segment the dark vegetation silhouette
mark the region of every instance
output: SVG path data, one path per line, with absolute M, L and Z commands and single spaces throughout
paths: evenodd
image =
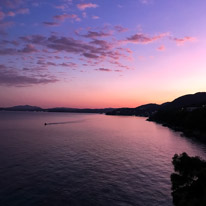
M 178 131 L 182 131 L 186 136 L 196 137 L 195 138 L 206 143 L 206 125 L 205 127 L 206 121 L 206 93 L 204 92 L 202 93 L 197 93 L 193 95 L 186 95 L 176 99 L 172 102 L 164 105 L 155 113 L 148 118 L 149 121 L 154 121 L 158 123 L 160 123 L 173 129 Z
M 186 154 L 188 153 L 183 153 L 179 155 L 175 154 L 173 158 L 172 163 L 174 167 L 175 173 L 172 173 L 171 176 L 172 188 L 172 192 L 173 202 L 175 206 L 205 206 L 206 204 L 206 161 L 203 160 L 198 157 L 191 157 Z
M 106 113 L 108 115 L 115 115 L 132 116 L 142 116 L 147 117 L 151 115 L 160 108 L 160 105 L 156 104 L 154 104 L 150 103 L 152 104 L 147 104 L 139 106 L 140 107 L 132 108 L 123 108 L 115 109 Z

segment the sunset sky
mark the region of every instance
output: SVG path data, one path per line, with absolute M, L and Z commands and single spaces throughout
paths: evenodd
M 172 100 L 177 97 L 182 95 L 206 90 L 206 0 L 200 0 L 65 0 L 0 0 L 0 103 L 2 107 L 26 104 L 40 106 L 44 108 L 53 107 L 97 108 L 112 107 L 134 107 L 148 103 L 161 103 Z

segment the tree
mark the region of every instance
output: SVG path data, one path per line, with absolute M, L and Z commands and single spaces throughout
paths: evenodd
M 206 162 L 198 157 L 191 157 L 186 154 L 188 153 L 183 153 L 179 155 L 175 154 L 172 161 L 174 167 L 175 173 L 171 173 L 172 190 L 173 202 L 175 206 L 206 206 Z

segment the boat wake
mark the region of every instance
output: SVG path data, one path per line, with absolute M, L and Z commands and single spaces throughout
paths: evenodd
M 65 124 L 78 123 L 83 122 L 86 120 L 84 119 L 82 120 L 73 121 L 59 122 L 50 122 L 46 123 L 48 122 L 44 123 L 45 126 L 54 125 L 61 124 Z

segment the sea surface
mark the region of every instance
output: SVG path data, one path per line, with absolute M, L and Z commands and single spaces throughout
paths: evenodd
M 170 174 L 174 171 L 171 162 L 172 158 L 175 153 L 179 153 L 186 152 L 190 155 L 198 155 L 206 160 L 206 146 L 187 138 L 183 137 L 178 133 L 155 123 L 146 121 L 146 118 L 138 117 L 108 116 L 101 114 L 50 113 L 42 112 L 0 112 L 0 205 L 3 206 L 172 206 Z M 46 121 L 47 125 L 43 125 Z

